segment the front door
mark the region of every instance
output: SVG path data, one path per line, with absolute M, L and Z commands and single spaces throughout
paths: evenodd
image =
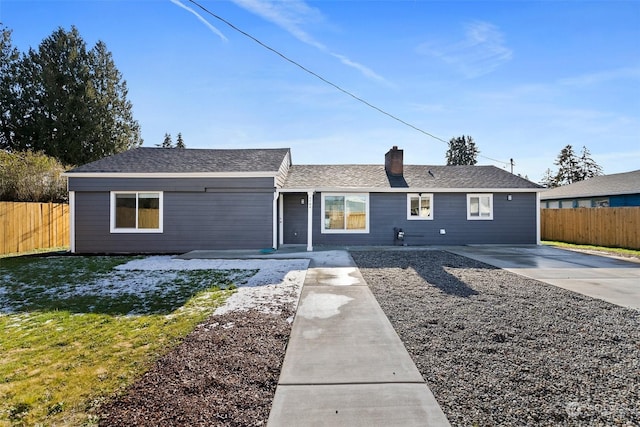
M 282 193 L 283 201 L 283 244 L 307 244 L 307 209 L 308 197 L 306 193 Z

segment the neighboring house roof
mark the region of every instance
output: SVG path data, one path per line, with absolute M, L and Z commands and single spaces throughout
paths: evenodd
M 283 189 L 346 189 L 350 188 L 361 189 L 390 189 L 394 188 L 439 189 L 461 189 L 465 188 L 484 189 L 540 189 L 539 185 L 505 171 L 494 166 L 454 166 L 432 165 L 404 165 L 403 176 L 391 176 L 386 173 L 384 165 L 292 165 L 284 184 Z
M 66 173 L 71 176 L 76 173 L 157 174 L 162 173 L 221 173 L 254 172 L 278 172 L 290 150 L 285 148 L 277 149 L 174 149 L 140 147 L 95 161 L 76 168 Z
M 541 192 L 541 200 L 588 197 L 596 197 L 616 195 L 633 194 L 640 193 L 640 170 L 636 170 L 630 172 L 599 176 L 593 177 L 586 180 L 547 190 Z

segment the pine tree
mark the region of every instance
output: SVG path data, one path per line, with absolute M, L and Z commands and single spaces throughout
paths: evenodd
M 549 177 L 545 176 L 542 183 L 550 187 L 555 187 L 581 181 L 595 176 L 602 175 L 602 168 L 591 158 L 591 154 L 586 147 L 583 147 L 580 157 L 576 155 L 571 145 L 567 145 L 560 152 L 554 164 L 558 166 L 558 170 L 553 179 L 549 179 Z M 546 170 L 550 173 L 550 169 Z
M 177 137 L 177 141 L 175 147 L 175 148 L 179 148 L 183 149 L 187 147 L 186 146 L 185 144 L 181 133 L 178 133 Z
M 580 181 L 580 176 L 579 161 L 571 145 L 569 144 L 562 149 L 557 158 L 554 164 L 558 166 L 558 170 L 555 177 L 556 186 L 568 184 L 575 182 Z
M 3 27 L 0 30 L 0 149 L 5 149 L 9 147 L 13 137 L 13 133 L 11 127 L 12 112 L 17 98 L 15 80 L 18 65 L 19 53 L 12 43 L 10 30 Z
M 169 133 L 165 133 L 163 142 L 162 143 L 160 146 L 163 148 L 174 148 L 174 147 L 171 135 Z
M 61 28 L 42 41 L 37 50 L 32 49 L 22 56 L 16 69 L 15 82 L 17 97 L 10 113 L 9 123 L 3 127 L 3 135 L 9 130 L 11 138 L 6 147 L 18 151 L 30 150 L 39 151 L 56 158 L 65 164 L 82 164 L 141 145 L 139 124 L 132 117 L 132 105 L 127 99 L 126 83 L 116 68 L 105 44 L 100 42 L 90 51 L 76 28 L 72 27 L 69 33 Z
M 479 152 L 471 136 L 464 136 L 453 138 L 449 141 L 449 147 L 446 153 L 446 157 L 447 165 L 475 165 L 477 162 L 477 156 Z
M 540 183 L 540 185 L 541 185 L 547 188 L 553 188 L 557 186 L 556 183 L 555 177 L 553 173 L 550 168 L 547 168 Z
M 584 145 L 580 157 L 579 163 L 580 165 L 579 170 L 580 180 L 585 180 L 597 176 L 602 175 L 603 172 L 601 167 L 591 158 L 591 154 L 587 148 Z

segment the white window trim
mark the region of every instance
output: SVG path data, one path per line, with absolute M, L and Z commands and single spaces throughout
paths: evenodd
M 493 194 L 489 193 L 485 193 L 479 194 L 473 193 L 475 194 L 467 194 L 467 220 L 478 220 L 480 221 L 493 220 L 494 213 Z M 487 197 L 489 198 L 490 212 L 489 216 L 471 216 L 470 207 L 471 206 L 470 199 L 473 197 L 482 198 Z
M 163 233 L 163 191 L 110 191 L 110 233 Z M 136 194 L 136 205 L 138 200 L 138 193 L 155 193 L 159 195 L 159 228 L 155 229 L 125 228 L 116 228 L 116 211 L 115 213 L 116 205 L 115 200 L 117 194 Z M 137 208 L 136 210 L 136 216 L 137 214 Z M 136 223 L 137 225 L 137 218 Z
M 370 204 L 369 193 L 321 193 L 321 234 L 369 234 L 370 209 Z M 353 230 L 345 229 L 326 229 L 324 217 L 325 213 L 325 198 L 328 196 L 341 196 L 345 197 L 352 196 L 360 196 L 365 198 L 365 229 L 357 229 Z
M 433 193 L 407 193 L 407 220 L 416 220 L 420 221 L 427 220 L 433 220 L 434 214 Z M 429 217 L 415 216 L 411 214 L 411 197 L 419 197 L 419 206 L 421 206 L 421 200 L 427 198 L 430 200 L 430 209 L 431 213 Z

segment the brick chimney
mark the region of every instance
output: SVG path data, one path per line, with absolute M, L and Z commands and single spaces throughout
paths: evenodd
M 393 146 L 385 155 L 385 170 L 388 175 L 397 176 L 403 176 L 403 150 L 398 148 L 397 146 Z

